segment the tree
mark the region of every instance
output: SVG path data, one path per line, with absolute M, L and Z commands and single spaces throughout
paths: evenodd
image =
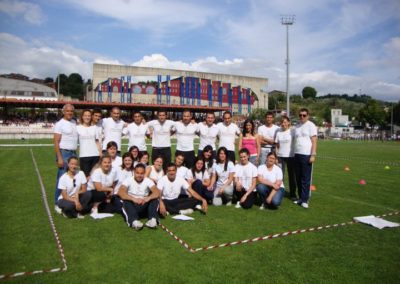
M 369 124 L 371 128 L 378 126 L 382 128 L 385 124 L 386 120 L 386 113 L 381 105 L 376 100 L 372 99 L 371 99 L 366 102 L 366 103 L 364 107 L 360 109 L 359 114 L 359 118 L 360 120 L 364 125 L 365 126 L 367 122 Z
M 54 81 L 54 79 L 50 77 L 46 77 L 44 80 L 44 83 L 53 83 Z
M 58 91 L 59 89 L 59 94 L 67 95 L 67 85 L 68 77 L 64 74 L 58 74 L 60 75 L 56 76 L 56 85 Z
M 307 86 L 303 88 L 302 93 L 303 98 L 307 99 L 308 98 L 315 99 L 317 95 L 317 92 L 315 88 L 308 86 Z
M 268 110 L 267 110 L 263 108 L 257 108 L 251 111 L 249 118 L 253 120 L 257 120 L 264 121 L 265 117 L 266 114 Z
M 83 82 L 84 82 L 80 74 L 76 73 L 72 73 L 68 76 L 67 85 L 67 90 L 66 95 L 73 97 L 71 98 L 83 99 Z

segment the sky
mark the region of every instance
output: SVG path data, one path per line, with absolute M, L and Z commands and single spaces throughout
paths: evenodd
M 18 73 L 37 78 L 56 77 L 58 73 L 79 73 L 86 79 L 92 78 L 92 63 L 103 63 L 179 69 L 262 77 L 270 79 L 265 91 L 286 90 L 286 26 L 281 24 L 281 16 L 286 15 L 295 15 L 294 24 L 289 27 L 290 77 L 290 94 L 300 94 L 305 85 L 314 87 L 319 95 L 334 94 L 366 94 L 381 100 L 400 101 L 400 1 L 396 0 L 286 0 L 86 0 L 50 0 L 24 1 L 0 0 L 0 73 Z

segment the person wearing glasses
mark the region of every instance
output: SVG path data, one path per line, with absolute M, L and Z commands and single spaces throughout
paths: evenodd
M 63 174 L 60 178 L 58 183 L 58 187 L 61 192 L 61 194 L 58 199 L 58 205 L 64 215 L 69 218 L 84 218 L 84 214 L 90 212 L 90 206 L 91 194 L 87 190 L 87 180 L 85 175 L 83 171 L 78 171 L 78 157 L 73 156 L 68 159 L 68 168 L 67 172 Z
M 124 128 L 122 132 L 124 135 L 128 135 L 129 139 L 128 145 L 128 149 L 129 149 L 133 146 L 137 146 L 138 147 L 140 152 L 146 151 L 147 149 L 146 143 L 145 138 L 146 140 L 146 134 L 148 130 L 148 125 L 145 123 L 143 123 L 143 115 L 138 111 L 134 111 L 133 116 L 133 122 L 129 124 L 126 128 Z
M 112 141 L 116 142 L 117 146 L 117 152 L 119 156 L 121 152 L 121 145 L 122 133 L 123 129 L 126 125 L 126 123 L 120 118 L 121 114 L 121 110 L 117 107 L 113 107 L 111 110 L 111 117 L 102 119 L 103 135 L 104 135 L 103 146 L 103 152 L 105 152 L 107 148 L 107 144 L 111 141 Z
M 299 123 L 296 125 L 294 133 L 294 152 L 295 166 L 296 180 L 300 199 L 294 202 L 304 208 L 310 207 L 308 203 L 310 195 L 310 186 L 312 175 L 312 166 L 315 161 L 317 150 L 317 129 L 314 123 L 309 120 L 309 111 L 305 108 L 301 108 L 299 114 Z

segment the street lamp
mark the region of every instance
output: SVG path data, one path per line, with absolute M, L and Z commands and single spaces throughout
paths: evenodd
M 290 105 L 289 86 L 289 66 L 290 62 L 289 57 L 289 26 L 294 24 L 295 19 L 295 15 L 283 15 L 285 16 L 281 16 L 281 24 L 286 26 L 286 47 L 287 51 L 286 56 L 286 61 L 285 63 L 287 68 L 286 69 L 286 86 L 287 104 L 287 116 L 290 117 Z

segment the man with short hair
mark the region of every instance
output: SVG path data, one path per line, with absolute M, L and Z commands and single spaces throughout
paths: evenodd
M 175 154 L 182 154 L 184 157 L 184 165 L 188 168 L 192 168 L 195 159 L 194 144 L 194 140 L 195 136 L 198 131 L 198 124 L 191 122 L 192 118 L 192 114 L 188 109 L 183 111 L 182 121 L 176 122 L 175 126 L 177 143 L 176 150 Z
M 146 134 L 148 130 L 148 125 L 144 123 L 143 122 L 143 116 L 140 111 L 134 111 L 133 114 L 133 122 L 129 124 L 126 128 L 124 128 L 122 133 L 125 135 L 128 135 L 129 139 L 128 145 L 128 149 L 133 146 L 137 146 L 138 147 L 140 152 L 142 153 L 147 150 L 146 141 Z
M 202 156 L 202 152 L 204 148 L 208 145 L 210 145 L 213 149 L 213 156 L 212 156 L 215 160 L 216 156 L 216 141 L 219 131 L 219 129 L 216 124 L 214 124 L 215 120 L 215 116 L 214 112 L 208 112 L 206 115 L 205 121 L 201 123 L 197 124 L 199 125 L 198 133 L 200 137 L 200 141 L 198 151 L 198 156 Z
M 102 113 L 101 109 L 95 108 L 97 109 L 93 109 L 92 116 L 92 124 L 96 126 L 96 128 L 99 138 L 99 142 L 101 146 L 102 144 L 103 135 L 102 122 Z
M 254 191 L 256 187 L 257 178 L 258 174 L 257 167 L 249 162 L 250 153 L 247 148 L 242 148 L 239 152 L 240 161 L 235 167 L 234 172 L 234 179 L 235 183 L 234 190 L 234 194 L 238 200 L 235 207 L 238 208 L 243 207 L 241 208 L 247 209 L 251 208 L 253 205 L 256 197 L 256 193 Z
M 150 228 L 156 228 L 157 226 L 159 200 L 158 200 L 160 193 L 153 181 L 148 178 L 145 178 L 145 166 L 142 164 L 137 164 L 134 169 L 134 176 L 130 177 L 123 181 L 118 193 L 119 196 L 123 201 L 122 211 L 128 226 L 136 230 L 139 230 L 143 228 L 143 223 L 138 219 L 142 215 L 147 215 L 148 219 L 145 225 Z
M 66 172 L 67 168 L 67 162 L 70 157 L 76 156 L 76 151 L 78 144 L 78 134 L 75 120 L 73 120 L 74 110 L 74 106 L 71 104 L 65 104 L 62 109 L 63 118 L 58 121 L 55 125 L 54 130 L 54 136 L 53 138 L 56 157 L 56 161 L 58 169 L 57 174 L 55 192 L 55 208 L 56 212 L 60 214 L 62 213 L 61 209 L 57 206 L 57 202 L 60 195 L 61 191 L 58 187 L 58 183 L 61 176 Z
M 265 116 L 265 125 L 260 126 L 258 129 L 258 134 L 260 138 L 261 146 L 261 150 L 260 165 L 264 165 L 266 162 L 267 157 L 268 153 L 273 151 L 274 149 L 276 133 L 278 132 L 279 128 L 278 126 L 274 124 L 274 114 L 271 112 L 267 112 Z
M 160 213 L 163 217 L 169 214 L 192 214 L 195 208 L 206 214 L 208 208 L 207 201 L 203 198 L 195 191 L 191 188 L 188 182 L 184 179 L 176 175 L 177 171 L 176 165 L 170 162 L 167 168 L 167 174 L 160 179 L 157 184 L 157 188 L 161 191 L 160 206 Z M 187 195 L 193 197 L 183 197 L 179 198 L 182 191 L 185 191 Z
M 301 108 L 299 114 L 299 121 L 295 128 L 294 140 L 295 166 L 296 180 L 299 193 L 299 200 L 294 202 L 306 209 L 309 207 L 310 188 L 312 175 L 312 169 L 317 153 L 317 129 L 314 123 L 309 120 L 309 111 L 305 108 Z
M 238 126 L 234 123 L 232 123 L 232 116 L 231 112 L 227 111 L 225 111 L 223 115 L 223 122 L 218 123 L 217 126 L 219 130 L 218 136 L 219 138 L 219 147 L 224 147 L 227 149 L 227 153 L 228 159 L 234 163 L 235 163 L 236 160 L 235 155 L 235 146 L 236 142 L 235 141 L 236 137 L 240 135 L 242 133 L 241 132 Z
M 175 126 L 175 122 L 171 120 L 167 120 L 167 114 L 165 110 L 159 110 L 157 113 L 157 119 L 148 122 L 148 132 L 152 137 L 152 161 L 154 164 L 154 159 L 159 156 L 163 157 L 164 161 L 164 165 L 168 165 L 171 161 L 171 134 L 173 133 Z
M 103 153 L 104 151 L 105 153 L 108 142 L 112 141 L 116 142 L 118 147 L 117 149 L 119 156 L 121 152 L 121 145 L 122 133 L 123 129 L 126 125 L 126 123 L 120 118 L 121 116 L 121 111 L 119 107 L 113 107 L 111 110 L 111 116 L 107 118 L 102 119 L 102 124 L 104 137 L 103 144 Z

